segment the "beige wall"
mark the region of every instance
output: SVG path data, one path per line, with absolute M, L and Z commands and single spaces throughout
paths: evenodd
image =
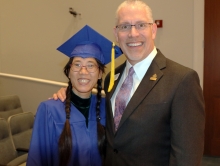
M 18 1 L 14 0 L 1 0 L 0 3 L 0 95 L 17 94 L 20 96 L 23 107 L 25 111 L 30 111 L 35 112 L 40 101 L 45 100 L 60 88 L 60 86 L 53 85 L 26 80 L 1 76 L 2 73 L 24 76 L 62 82 L 66 82 L 66 79 L 62 71 L 65 64 L 69 59 L 55 49 L 86 24 L 91 26 L 109 39 L 114 41 L 113 28 L 115 22 L 114 18 L 116 7 L 124 0 L 116 0 L 112 1 L 106 0 L 68 0 L 62 1 L 46 0 L 22 0 Z M 203 34 L 204 28 L 203 24 L 204 14 L 204 0 L 165 0 L 143 0 L 150 5 L 153 11 L 154 19 L 163 19 L 163 23 L 164 27 L 158 30 L 157 38 L 155 42 L 157 47 L 169 58 L 191 68 L 195 69 L 199 73 L 202 85 L 203 73 Z M 69 7 L 71 7 L 82 15 L 75 17 L 69 13 Z M 118 65 L 125 60 L 123 56 L 117 62 Z

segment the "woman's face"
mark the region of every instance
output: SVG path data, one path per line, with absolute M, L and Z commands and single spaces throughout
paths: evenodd
M 75 94 L 82 98 L 89 98 L 91 94 L 91 92 L 93 88 L 96 84 L 98 79 L 101 79 L 102 75 L 102 71 L 100 70 L 99 69 L 98 64 L 94 58 L 88 58 L 74 57 L 72 62 L 69 74 L 69 78 L 72 84 L 72 89 Z

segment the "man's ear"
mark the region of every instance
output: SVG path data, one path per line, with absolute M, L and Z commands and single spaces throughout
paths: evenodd
M 155 39 L 156 37 L 157 30 L 157 26 L 154 22 L 153 24 L 152 27 L 152 39 Z

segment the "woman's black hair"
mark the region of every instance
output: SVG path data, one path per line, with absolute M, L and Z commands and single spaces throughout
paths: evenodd
M 97 99 L 96 108 L 97 124 L 97 131 L 98 141 L 98 145 L 99 151 L 103 159 L 105 155 L 105 128 L 100 122 L 101 119 L 100 114 L 100 107 L 102 95 L 102 78 L 100 79 L 98 79 L 97 84 Z M 105 65 L 104 65 L 100 62 L 97 60 L 96 60 L 99 66 L 99 70 L 103 71 L 101 72 L 104 73 L 105 71 Z
M 69 162 L 72 151 L 73 144 L 72 143 L 72 136 L 69 119 L 70 119 L 71 104 L 71 100 L 72 84 L 70 79 L 69 79 L 68 86 L 66 92 L 65 110 L 66 114 L 66 121 L 58 143 L 59 147 L 59 165 L 62 166 L 66 166 L 68 163 Z M 105 130 L 104 126 L 101 125 L 100 120 L 101 120 L 100 113 L 100 107 L 102 95 L 101 93 L 102 89 L 102 79 L 98 79 L 97 84 L 97 100 L 96 107 L 97 125 L 97 129 L 98 145 L 99 151 L 102 157 L 104 156 L 105 148 L 104 144 L 105 142 Z M 64 70 L 65 75 L 69 78 L 69 75 L 70 70 L 73 59 L 74 58 L 70 58 L 67 64 L 65 65 Z M 99 69 L 103 74 L 106 66 L 96 59 L 97 63 L 98 63 Z

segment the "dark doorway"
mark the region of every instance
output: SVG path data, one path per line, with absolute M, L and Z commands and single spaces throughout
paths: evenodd
M 205 0 L 205 24 L 204 31 L 205 29 L 204 40 L 204 47 L 205 45 L 204 52 L 204 93 L 206 108 L 206 118 L 205 141 L 205 148 L 204 155 L 220 156 L 220 0 Z

